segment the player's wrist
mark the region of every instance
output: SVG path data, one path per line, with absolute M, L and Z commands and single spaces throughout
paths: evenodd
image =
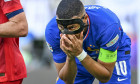
M 67 60 L 72 61 L 70 60 L 75 60 L 75 57 L 74 56 L 72 57 L 67 56 Z
M 84 60 L 86 58 L 87 54 L 84 50 L 77 56 L 76 56 L 80 62 Z

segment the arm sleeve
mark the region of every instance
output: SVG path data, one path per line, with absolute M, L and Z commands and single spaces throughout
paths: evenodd
M 119 24 L 117 23 L 115 23 L 111 25 L 104 29 L 103 33 L 102 31 L 98 39 L 98 42 L 100 46 L 100 48 L 102 48 L 106 50 L 112 51 L 116 51 L 119 46 L 120 39 L 121 35 L 121 31 L 119 29 Z
M 66 60 L 66 54 L 61 50 L 60 45 L 60 37 L 59 33 L 55 33 L 60 30 L 56 30 L 59 28 L 56 28 L 57 26 L 56 22 L 54 25 L 51 21 L 46 28 L 45 33 L 46 42 L 48 46 L 48 47 L 51 52 L 53 56 L 53 60 L 57 63 L 64 63 Z
M 22 4 L 21 6 L 20 0 L 1 0 L 0 4 L 3 12 L 5 14 L 12 12 L 17 10 L 22 9 Z

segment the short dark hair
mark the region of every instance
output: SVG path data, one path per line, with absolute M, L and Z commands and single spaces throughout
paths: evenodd
M 56 15 L 57 15 L 59 19 L 69 19 L 73 17 L 73 16 L 77 16 L 83 13 L 84 9 L 84 7 L 83 3 L 79 0 L 62 0 L 59 4 L 57 8 Z

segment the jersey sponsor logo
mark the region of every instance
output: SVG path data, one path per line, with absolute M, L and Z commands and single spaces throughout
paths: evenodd
M 108 47 L 112 46 L 113 45 L 118 41 L 119 37 L 118 33 L 115 38 L 105 45 Z
M 120 82 L 121 81 L 123 81 L 129 78 L 120 79 L 119 76 L 117 80 Z
M 4 2 L 7 2 L 12 0 L 4 0 Z
M 47 45 L 49 50 L 52 52 L 53 52 L 52 46 L 47 42 L 46 43 Z

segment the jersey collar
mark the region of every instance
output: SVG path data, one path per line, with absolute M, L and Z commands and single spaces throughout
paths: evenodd
M 90 20 L 88 15 L 87 13 L 88 18 L 87 23 L 89 24 L 88 29 L 86 35 L 85 35 L 83 40 L 85 40 L 87 37 L 89 33 L 90 27 Z

